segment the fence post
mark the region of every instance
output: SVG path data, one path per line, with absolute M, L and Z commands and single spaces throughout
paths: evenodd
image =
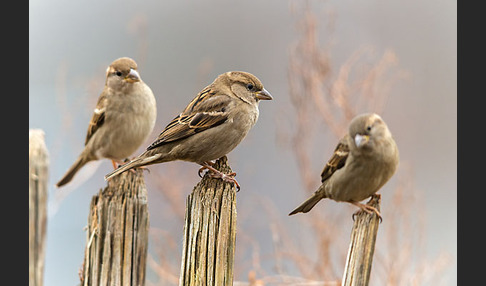
M 206 174 L 203 178 L 194 188 L 192 193 L 187 197 L 184 229 L 183 248 L 179 285 L 184 286 L 206 285 L 225 286 L 233 285 L 233 274 L 236 233 L 236 187 L 231 183 L 225 182 L 220 179 L 211 178 Z M 226 173 L 232 172 L 227 163 L 227 158 L 224 156 L 216 161 L 215 168 Z
M 370 276 L 374 251 L 379 223 L 379 219 L 377 215 L 373 213 L 371 214 L 361 211 L 356 215 L 355 220 L 351 234 L 351 240 L 348 251 L 342 283 L 343 286 L 363 286 L 368 285 Z M 375 193 L 367 204 L 373 206 L 379 211 L 380 209 L 380 205 L 381 195 Z
M 138 169 L 134 172 L 128 171 L 123 173 L 110 180 L 107 187 L 92 198 L 88 219 L 87 236 L 83 266 L 80 276 L 81 285 L 129 285 L 138 286 L 145 285 L 146 262 L 148 245 L 149 217 L 146 189 L 142 169 Z
M 48 175 L 49 157 L 47 149 L 44 140 L 44 132 L 39 129 L 30 129 L 29 132 L 29 286 L 39 286 L 43 285 L 43 278 L 45 251 L 45 244 L 47 220 Z

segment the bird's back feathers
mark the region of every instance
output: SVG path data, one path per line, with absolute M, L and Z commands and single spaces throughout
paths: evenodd
M 325 181 L 337 170 L 344 167 L 346 161 L 348 157 L 350 150 L 347 141 L 349 135 L 345 135 L 340 141 L 336 147 L 332 156 L 328 161 L 323 169 L 321 173 L 321 182 Z
M 147 150 L 137 158 L 104 177 L 108 179 L 122 172 L 135 167 L 177 160 L 182 160 L 201 163 L 216 159 L 230 152 L 241 142 L 258 118 L 258 100 L 272 100 L 271 95 L 264 89 L 262 84 L 254 75 L 244 72 L 228 72 L 218 76 L 211 84 L 206 87 L 188 104 L 186 108 L 167 125 L 152 144 L 148 146 Z
M 321 173 L 321 182 L 323 183 L 329 178 L 338 170 L 344 167 L 350 151 L 348 143 L 348 139 L 349 135 L 346 135 L 340 140 L 335 149 L 333 154 L 324 167 Z M 300 212 L 305 213 L 309 212 L 320 200 L 325 198 L 324 185 L 321 185 L 318 190 L 314 192 L 312 196 L 304 202 L 298 207 L 288 215 L 292 215 Z
M 322 198 L 329 198 L 336 201 L 354 202 L 358 202 L 374 194 L 388 181 L 395 171 L 399 160 L 397 147 L 385 123 L 379 115 L 370 113 L 356 116 L 351 122 L 348 128 L 348 134 L 342 138 L 335 149 L 333 154 L 324 167 L 321 173 L 321 184 L 318 190 L 308 199 L 288 215 L 295 214 L 299 212 L 309 212 Z M 358 142 L 360 138 L 364 138 L 363 141 Z
M 200 93 L 189 105 L 185 110 L 171 121 L 159 135 L 157 139 L 146 149 L 151 150 L 164 144 L 182 139 L 203 131 L 217 126 L 223 123 L 228 119 L 226 111 L 230 108 L 231 100 L 230 98 L 224 95 L 213 95 L 214 99 L 199 101 L 200 98 L 211 93 L 207 90 Z
M 99 98 L 95 109 L 92 117 L 89 124 L 87 133 L 85 141 L 85 145 L 87 145 L 89 141 L 95 132 L 103 125 L 105 117 L 106 96 L 102 93 Z

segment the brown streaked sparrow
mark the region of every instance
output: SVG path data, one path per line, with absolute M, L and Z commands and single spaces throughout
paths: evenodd
M 379 211 L 375 208 L 359 202 L 376 193 L 394 174 L 399 164 L 399 154 L 397 146 L 386 124 L 379 115 L 372 113 L 357 115 L 350 123 L 348 133 L 339 142 L 332 156 L 325 166 L 321 174 L 321 185 L 312 196 L 288 215 L 292 215 L 300 212 L 307 213 L 322 199 L 327 198 L 340 202 L 348 202 L 357 206 L 362 210 L 369 213 L 374 212 L 381 218 Z
M 74 176 L 86 163 L 103 158 L 111 159 L 114 167 L 116 167 L 115 162 L 120 163 L 134 152 L 146 139 L 153 129 L 156 118 L 156 101 L 152 91 L 142 80 L 138 72 L 136 62 L 132 59 L 125 56 L 112 62 L 106 71 L 106 79 L 105 86 L 99 98 L 88 128 L 85 143 L 85 147 L 74 163 L 55 186 L 60 187 L 71 181 Z
M 104 177 L 107 180 L 131 168 L 178 160 L 194 162 L 204 166 L 198 171 L 200 172 L 204 169 L 209 169 L 211 175 L 234 183 L 239 189 L 239 185 L 234 178 L 235 173 L 225 174 L 213 168 L 211 160 L 215 160 L 231 152 L 244 138 L 257 121 L 259 115 L 258 104 L 260 100 L 271 100 L 272 96 L 264 88 L 260 80 L 250 73 L 238 71 L 232 71 L 220 75 L 209 85 L 202 90 L 189 104 L 185 109 L 170 122 L 151 145 L 139 156 Z

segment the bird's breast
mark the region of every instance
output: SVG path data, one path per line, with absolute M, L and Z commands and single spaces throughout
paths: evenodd
M 112 98 L 113 101 L 106 110 L 105 117 L 104 128 L 110 128 L 103 134 L 102 138 L 96 138 L 100 147 L 98 151 L 98 155 L 109 158 L 120 160 L 124 159 L 132 155 L 144 142 L 152 131 L 155 124 L 156 116 L 156 108 L 155 99 L 151 92 L 144 92 L 140 94 L 122 95 L 119 96 L 125 96 L 124 100 L 116 100 Z
M 337 201 L 354 201 L 359 202 L 369 197 L 378 191 L 389 179 L 394 172 L 393 166 L 384 165 L 382 163 L 368 161 L 364 162 L 357 160 L 346 164 L 343 168 L 336 171 L 325 183 L 326 184 L 325 188 L 327 197 Z
M 253 110 L 246 110 L 246 112 L 238 112 L 230 112 L 226 121 L 218 126 L 208 129 L 175 143 L 171 149 L 170 154 L 172 158 L 200 163 L 211 160 L 215 160 L 229 153 L 238 146 L 245 137 L 256 122 L 259 114 Z

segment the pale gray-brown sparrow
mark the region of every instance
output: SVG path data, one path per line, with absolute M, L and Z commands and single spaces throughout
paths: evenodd
M 106 158 L 111 159 L 114 167 L 116 168 L 115 162 L 120 163 L 134 152 L 146 139 L 153 129 L 156 118 L 156 102 L 152 90 L 142 81 L 137 69 L 137 63 L 132 59 L 125 57 L 116 60 L 107 68 L 105 86 L 99 98 L 88 128 L 84 149 L 70 168 L 56 186 L 60 187 L 70 182 L 79 169 L 90 161 Z
M 227 154 L 235 148 L 244 138 L 257 121 L 259 114 L 258 104 L 260 100 L 271 100 L 272 96 L 264 88 L 260 80 L 250 73 L 238 71 L 232 71 L 220 75 L 197 95 L 182 112 L 173 119 L 160 134 L 156 140 L 138 157 L 105 176 L 107 180 L 131 168 L 178 160 L 194 162 L 204 166 L 199 170 L 209 169 L 212 176 L 235 183 L 236 187 L 240 187 L 234 178 L 234 173 L 224 174 L 213 168 L 211 160 L 215 160 Z
M 288 215 L 292 215 L 300 212 L 305 213 L 310 211 L 321 199 L 328 198 L 333 200 L 352 203 L 368 213 L 374 212 L 381 218 L 380 214 L 377 209 L 359 202 L 376 193 L 392 176 L 396 171 L 399 161 L 399 154 L 397 146 L 386 124 L 379 115 L 373 113 L 356 116 L 350 123 L 348 133 L 339 142 L 332 156 L 325 166 L 321 174 L 321 185 L 313 195 Z

